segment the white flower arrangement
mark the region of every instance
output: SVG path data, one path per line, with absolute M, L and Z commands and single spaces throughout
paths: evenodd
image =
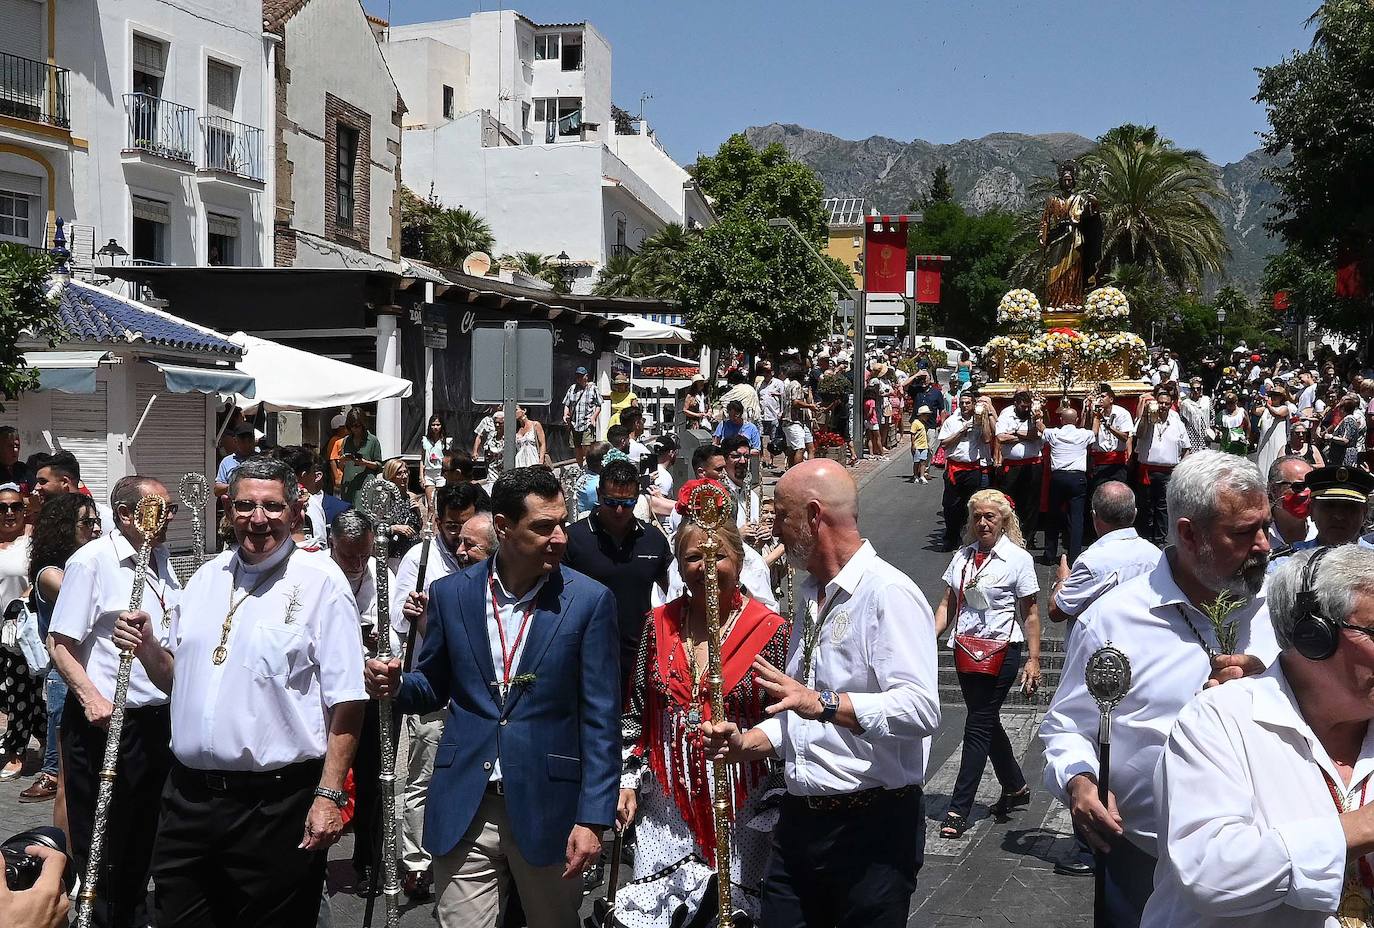
M 1124 293 L 1115 287 L 1107 286 L 1096 289 L 1088 295 L 1085 306 L 1086 318 L 1100 328 L 1123 322 L 1129 318 L 1129 303 Z
M 1143 339 L 1133 333 L 1125 332 L 1096 334 L 1088 339 L 1082 350 L 1085 359 L 1097 361 L 1120 359 L 1131 364 L 1143 363 L 1147 356 L 1147 347 Z
M 1039 326 L 1041 318 L 1041 306 L 1037 297 L 1029 290 L 1021 288 L 1008 291 L 1000 301 L 997 312 L 997 320 L 999 324 L 1016 330 L 1033 330 Z

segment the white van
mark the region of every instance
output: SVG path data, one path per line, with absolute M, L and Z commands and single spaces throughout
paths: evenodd
M 973 356 L 969 348 L 959 340 L 943 336 L 929 335 L 916 335 L 912 337 L 911 344 L 917 349 L 924 347 L 934 348 L 946 352 L 949 366 L 953 367 L 959 360 L 962 353 L 968 352 L 971 360 Z

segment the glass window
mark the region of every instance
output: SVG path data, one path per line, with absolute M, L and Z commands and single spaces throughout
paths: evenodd
M 29 241 L 31 232 L 30 222 L 31 204 L 31 197 L 22 193 L 0 190 L 0 237 L 13 240 Z
M 336 130 L 336 224 L 342 228 L 352 228 L 354 219 L 354 179 L 358 140 L 358 133 L 355 128 L 339 123 Z
M 556 34 L 540 35 L 535 37 L 535 51 L 534 56 L 536 61 L 545 60 L 557 60 L 560 56 L 560 35 Z
M 531 104 L 528 102 L 522 102 L 521 106 L 522 120 L 522 130 L 528 131 L 531 119 Z
M 561 70 L 566 71 L 581 70 L 583 66 L 583 49 L 580 36 L 570 36 L 563 42 L 561 58 Z
M 235 266 L 239 264 L 238 255 L 239 221 L 236 217 L 207 212 L 207 264 L 211 266 Z
M 444 118 L 453 119 L 455 114 L 454 88 L 448 85 L 442 85 L 442 96 L 443 114 Z

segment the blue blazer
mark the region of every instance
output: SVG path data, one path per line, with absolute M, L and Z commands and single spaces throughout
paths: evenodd
M 608 827 L 614 822 L 621 769 L 619 643 L 614 598 L 603 585 L 565 566 L 549 576 L 538 595 L 520 661 L 512 676 L 534 673 L 533 684 L 514 688 L 501 704 L 487 626 L 489 560 L 434 582 L 430 587 L 426 633 L 415 671 L 405 674 L 397 699 L 401 712 L 429 713 L 446 704 L 448 709 L 426 804 L 423 845 L 434 856 L 450 853 L 470 826 L 499 756 L 513 837 L 523 857 L 533 866 L 563 864 L 569 832 L 575 824 Z

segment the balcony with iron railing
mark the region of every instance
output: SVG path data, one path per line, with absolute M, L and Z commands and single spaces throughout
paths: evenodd
M 6 53 L 0 53 L 0 114 L 63 128 L 70 128 L 70 101 L 68 93 L 69 70 L 49 64 Z
M 262 129 L 219 116 L 206 116 L 199 119 L 202 140 L 203 170 L 261 182 L 265 179 L 262 162 Z
M 160 158 L 195 166 L 194 134 L 195 128 L 195 112 L 192 108 L 144 93 L 124 94 L 127 124 L 126 152 L 145 153 Z

